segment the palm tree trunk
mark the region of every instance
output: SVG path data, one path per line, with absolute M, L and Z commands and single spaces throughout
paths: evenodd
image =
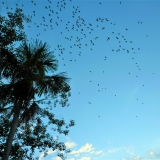
M 6 144 L 3 155 L 2 160 L 8 160 L 8 159 L 12 145 L 13 140 L 18 124 L 18 122 L 20 113 L 20 109 L 19 105 L 17 105 L 16 110 L 13 117 L 13 121 L 12 122 L 10 131 L 7 139 Z

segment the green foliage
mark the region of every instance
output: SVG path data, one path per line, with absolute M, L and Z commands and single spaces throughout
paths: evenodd
M 0 46 L 2 47 L 7 46 L 12 44 L 16 41 L 20 41 L 24 40 L 26 36 L 25 37 L 25 32 L 23 30 L 24 28 L 23 23 L 24 21 L 29 22 L 31 21 L 31 19 L 24 15 L 21 8 L 16 8 L 15 13 L 10 12 L 6 13 L 8 14 L 8 18 L 1 16 L 0 17 Z
M 63 119 L 60 120 L 55 118 L 55 116 L 52 112 L 53 107 L 56 107 L 58 102 L 64 108 L 67 104 L 71 89 L 68 83 L 69 79 L 64 72 L 55 75 L 58 67 L 58 63 L 54 55 L 50 50 L 50 48 L 47 44 L 37 40 L 30 43 L 28 43 L 24 32 L 23 31 L 23 22 L 30 20 L 23 14 L 21 9 L 16 9 L 15 13 L 8 13 L 9 20 L 0 16 L 0 78 L 0 124 L 0 156 L 2 158 L 8 135 L 10 134 L 10 130 L 14 115 L 18 113 L 18 121 L 17 128 L 12 145 L 9 159 L 14 159 L 22 157 L 25 159 L 33 159 L 35 150 L 37 149 L 41 152 L 44 152 L 47 157 L 47 150 L 50 149 L 59 151 L 58 155 L 64 160 L 64 152 L 68 153 L 69 151 L 63 143 L 56 140 L 52 137 L 53 133 L 49 133 L 48 134 L 47 127 L 51 125 L 54 133 L 56 131 L 60 134 L 68 135 L 69 131 L 69 127 L 76 125 L 72 119 L 68 125 Z M 16 48 L 13 42 L 20 41 L 20 45 Z M 42 120 L 43 118 L 48 119 L 48 124 L 44 124 Z M 50 71 L 50 75 L 46 74 Z M 44 105 L 47 106 L 45 109 Z
M 62 119 L 60 120 L 55 118 L 55 115 L 50 112 L 46 109 L 41 109 L 41 112 L 30 121 L 27 122 L 29 123 L 25 123 L 23 116 L 21 117 L 20 122 L 15 135 L 9 159 L 14 159 L 19 158 L 20 154 L 17 149 L 21 148 L 22 149 L 21 153 L 24 159 L 35 159 L 34 156 L 35 150 L 38 149 L 40 153 L 41 152 L 47 153 L 48 150 L 52 149 L 53 151 L 56 150 L 60 153 L 57 154 L 63 159 L 65 158 L 64 154 L 60 154 L 63 153 L 67 153 L 71 152 L 68 150 L 63 142 L 58 142 L 58 139 L 53 138 L 52 134 L 53 135 L 56 131 L 60 134 L 68 135 L 69 130 L 67 129 L 75 124 L 73 120 L 71 120 L 69 124 L 66 124 L 64 120 Z M 0 121 L 2 125 L 0 127 L 0 150 L 3 151 L 5 143 L 5 138 L 9 131 L 9 129 L 11 125 L 12 118 L 11 116 L 9 120 L 8 118 L 9 116 L 9 112 L 4 114 L 7 115 L 0 118 L 1 121 Z M 42 117 L 48 117 L 48 124 L 44 124 L 42 119 L 44 118 Z M 49 133 L 47 132 L 47 128 L 49 125 L 52 129 L 53 130 Z M 2 156 L 2 152 L 1 151 L 0 156 L 1 157 Z

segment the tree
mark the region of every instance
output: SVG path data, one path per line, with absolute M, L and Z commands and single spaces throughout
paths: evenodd
M 7 13 L 8 17 L 9 18 L 3 17 L 5 16 L 0 16 L 0 47 L 1 49 L 5 47 L 14 43 L 15 42 L 24 40 L 26 37 L 24 30 L 23 32 L 24 27 L 23 23 L 26 22 L 31 22 L 31 18 L 28 17 L 24 15 L 24 14 L 20 8 L 16 8 L 15 13 L 9 12 Z
M 8 14 L 9 20 L 6 20 L 1 17 L 1 26 L 6 29 L 1 30 L 0 36 L 3 38 L 0 42 L 0 52 L 1 56 L 0 63 L 0 73 L 1 77 L 0 92 L 0 104 L 1 102 L 0 111 L 1 116 L 0 121 L 1 121 L 0 132 L 0 150 L 2 151 L 0 154 L 3 160 L 7 160 L 9 158 L 14 159 L 22 156 L 30 160 L 34 153 L 35 149 L 39 149 L 47 155 L 47 149 L 50 148 L 61 151 L 58 155 L 64 160 L 63 151 L 69 152 L 63 143 L 56 140 L 47 132 L 47 127 L 54 124 L 57 128 L 51 128 L 61 133 L 67 135 L 69 131 L 68 128 L 75 125 L 73 120 L 67 125 L 63 119 L 62 120 L 56 119 L 54 115 L 51 111 L 53 107 L 51 101 L 44 102 L 48 99 L 54 100 L 54 105 L 55 107 L 58 101 L 63 107 L 67 105 L 68 99 L 70 95 L 70 87 L 68 83 L 69 79 L 66 76 L 65 72 L 57 74 L 54 74 L 58 67 L 58 63 L 50 49 L 50 48 L 47 44 L 37 40 L 30 43 L 27 42 L 26 37 L 23 31 L 23 26 L 22 24 L 24 17 L 21 10 L 17 10 L 14 14 Z M 9 21 L 13 19 L 17 19 L 17 23 L 19 27 L 19 30 Z M 13 43 L 16 41 L 21 41 L 20 47 L 14 47 Z M 48 124 L 45 125 L 41 118 L 48 118 Z M 50 106 L 44 108 L 39 105 L 40 103 L 44 103 Z M 28 146 L 30 149 L 30 155 L 28 155 Z M 7 41 L 6 38 L 7 34 L 9 37 Z M 52 75 L 47 74 L 49 71 Z M 10 26 L 6 28 L 7 24 Z M 21 21 L 18 17 L 21 17 Z M 7 28 L 11 27 L 11 29 Z
M 23 30 L 24 28 L 23 23 L 26 22 L 31 22 L 31 19 L 24 15 L 22 11 L 22 9 L 16 8 L 15 13 L 9 12 L 7 13 L 8 17 L 9 18 L 3 17 L 5 16 L 0 16 L 0 63 L 0 70 L 1 72 L 5 65 L 5 71 L 7 75 L 7 72 L 10 73 L 12 67 L 14 67 L 14 58 L 12 52 L 13 49 L 16 43 L 17 42 L 21 42 L 21 41 L 26 39 L 26 36 L 24 31 Z M 0 79 L 1 81 L 1 76 Z M 3 60 L 2 58 L 3 56 Z

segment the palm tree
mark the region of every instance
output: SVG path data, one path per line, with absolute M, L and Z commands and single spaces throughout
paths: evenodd
M 45 42 L 44 44 L 40 41 L 36 40 L 29 44 L 25 41 L 17 48 L 15 49 L 14 53 L 4 49 L 1 61 L 0 69 L 0 73 L 2 77 L 9 81 L 9 84 L 0 84 L 0 98 L 1 102 L 0 113 L 11 108 L 10 114 L 13 116 L 11 127 L 7 138 L 3 156 L 2 160 L 7 160 L 9 156 L 11 150 L 13 138 L 17 128 L 20 123 L 25 121 L 26 123 L 30 121 L 37 114 L 42 110 L 41 109 L 34 99 L 36 95 L 40 97 L 44 95 L 47 96 L 51 96 L 53 99 L 56 95 L 60 94 L 63 99 L 67 98 L 66 94 L 70 91 L 70 87 L 68 83 L 69 78 L 67 78 L 65 72 L 59 74 L 53 75 L 47 75 L 48 72 L 53 73 L 57 70 L 58 66 L 57 60 L 51 51 L 49 46 Z

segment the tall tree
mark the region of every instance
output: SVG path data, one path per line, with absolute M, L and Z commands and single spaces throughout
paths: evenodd
M 7 160 L 9 158 L 18 158 L 20 149 L 22 150 L 22 154 L 26 153 L 26 149 L 22 149 L 22 147 L 29 146 L 31 147 L 31 154 L 33 155 L 34 151 L 37 147 L 46 153 L 47 153 L 47 148 L 51 148 L 54 150 L 67 151 L 64 143 L 60 143 L 54 140 L 50 134 L 47 131 L 46 127 L 50 124 L 58 126 L 56 130 L 60 133 L 67 135 L 69 131 L 68 128 L 75 125 L 72 119 L 67 126 L 64 120 L 59 120 L 55 118 L 53 113 L 51 113 L 50 109 L 47 108 L 40 107 L 39 102 L 43 102 L 46 98 L 44 100 L 44 96 L 57 102 L 56 98 L 59 99 L 62 106 L 66 106 L 68 99 L 70 95 L 70 87 L 68 83 L 69 79 L 64 72 L 62 73 L 54 74 L 58 67 L 58 63 L 53 54 L 50 50 L 50 48 L 47 44 L 37 40 L 31 43 L 27 43 L 26 39 L 23 33 L 21 38 L 16 38 L 17 29 L 12 26 L 15 34 L 7 33 L 7 29 L 3 30 L 3 32 L 10 35 L 12 40 L 7 41 L 5 36 L 3 37 L 4 41 L 1 41 L 0 52 L 1 56 L 0 63 L 0 72 L 1 78 L 6 81 L 1 81 L 0 88 L 0 100 L 1 104 L 0 109 L 0 114 L 2 115 L 0 121 L 4 126 L 1 125 L 0 130 L 0 138 L 3 139 L 0 146 L 1 152 L 1 156 L 3 160 Z M 17 40 L 23 40 L 19 47 L 15 48 L 10 46 Z M 47 126 L 41 121 L 42 117 L 48 117 L 48 124 Z M 59 153 L 60 158 L 64 158 L 63 154 Z M 30 159 L 29 155 L 25 154 L 26 158 Z M 43 99 L 40 100 L 35 100 L 39 97 Z M 67 129 L 61 129 L 64 125 Z M 4 23 L 6 25 L 11 25 L 8 21 L 8 24 Z M 19 138 L 15 141 L 14 137 Z M 19 16 L 23 19 L 22 15 Z M 21 23 L 22 21 L 18 22 L 16 23 Z
M 24 31 L 23 30 L 24 28 L 23 23 L 26 22 L 31 22 L 31 19 L 24 15 L 24 14 L 20 8 L 16 8 L 15 12 L 14 13 L 10 12 L 7 13 L 7 17 L 3 16 L 0 16 L 0 71 L 4 70 L 5 72 L 5 76 L 7 77 L 7 72 L 9 73 L 14 66 L 15 60 L 12 52 L 14 47 L 16 44 L 16 42 L 21 42 L 21 41 L 26 39 L 26 36 Z M 0 75 L 0 81 L 2 78 L 0 73 Z M 4 69 L 5 66 L 5 70 Z

